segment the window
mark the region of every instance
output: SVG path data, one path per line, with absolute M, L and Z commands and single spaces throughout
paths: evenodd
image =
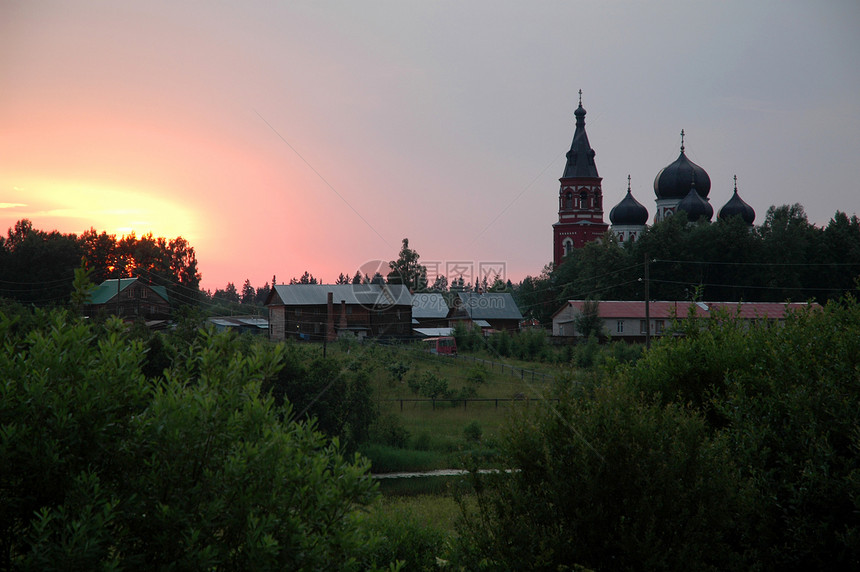
M 573 208 L 573 197 L 571 192 L 567 192 L 565 196 L 565 208 L 569 209 Z
M 142 289 L 141 292 L 141 298 L 146 299 L 147 297 L 147 289 Z
M 640 334 L 647 334 L 647 321 L 645 320 L 640 320 Z
M 655 333 L 658 334 L 662 334 L 663 332 L 665 323 L 664 320 L 657 320 L 656 322 Z
M 582 191 L 580 194 L 580 208 L 587 208 L 588 206 L 588 196 L 586 191 Z
M 624 331 L 624 321 L 622 320 L 618 320 L 617 323 L 616 328 L 616 332 L 619 333 L 623 333 Z
M 301 316 L 301 308 L 296 308 L 295 311 L 295 316 Z
M 572 252 L 573 248 L 573 242 L 570 238 L 566 238 L 563 242 L 563 255 L 566 256 Z

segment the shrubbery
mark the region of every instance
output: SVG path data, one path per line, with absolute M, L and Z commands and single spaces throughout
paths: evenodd
M 568 384 L 557 407 L 517 419 L 501 442 L 503 463 L 512 473 L 472 474 L 478 498 L 477 511 L 464 511 L 462 565 L 495 569 L 585 567 L 597 570 L 788 570 L 857 569 L 860 562 L 860 305 L 850 299 L 816 310 L 790 315 L 784 324 L 748 323 L 726 314 L 687 325 L 684 337 L 663 339 L 633 365 L 623 366 L 616 359 L 606 375 L 589 384 Z
M 377 496 L 365 460 L 345 457 L 340 445 L 317 432 L 313 423 L 290 421 L 290 408 L 279 409 L 272 398 L 260 394 L 260 385 L 276 376 L 283 353 L 277 345 L 255 344 L 246 356 L 233 350 L 233 336 L 204 334 L 183 350 L 160 378 L 148 378 L 141 372 L 145 344 L 128 339 L 122 322 L 108 320 L 102 332 L 59 311 L 35 314 L 35 323 L 21 328 L 0 317 L 0 569 L 243 569 L 266 570 L 303 569 L 364 569 L 372 566 L 373 537 L 357 523 L 356 510 Z

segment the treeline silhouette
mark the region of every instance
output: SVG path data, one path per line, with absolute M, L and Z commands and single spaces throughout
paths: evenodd
M 838 211 L 825 227 L 810 224 L 802 205 L 795 204 L 769 208 L 761 226 L 751 228 L 738 217 L 728 220 L 689 223 L 683 211 L 649 227 L 635 242 L 621 243 L 611 234 L 572 252 L 557 268 L 546 267 L 541 275 L 524 279 L 514 291 L 523 314 L 548 324 L 552 315 L 567 299 L 645 300 L 647 285 L 649 298 L 653 300 L 760 301 L 776 302 L 813 300 L 823 303 L 849 292 L 857 293 L 860 270 L 860 219 Z

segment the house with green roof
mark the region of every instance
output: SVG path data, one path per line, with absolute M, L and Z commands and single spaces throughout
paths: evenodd
M 107 279 L 90 293 L 89 301 L 84 307 L 84 315 L 90 317 L 97 316 L 100 312 L 119 316 L 124 319 L 165 320 L 170 317 L 170 304 L 167 291 L 164 286 L 157 286 L 148 284 L 137 278 Z

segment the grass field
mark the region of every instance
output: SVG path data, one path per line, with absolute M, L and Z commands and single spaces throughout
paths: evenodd
M 414 472 L 463 467 L 467 464 L 484 468 L 499 468 L 497 448 L 510 415 L 515 411 L 534 410 L 541 406 L 540 400 L 553 397 L 554 382 L 544 376 L 526 374 L 511 367 L 553 375 L 566 373 L 558 366 L 540 363 L 523 362 L 477 353 L 476 358 L 500 362 L 491 365 L 473 361 L 467 356 L 456 358 L 432 355 L 410 347 L 370 347 L 350 347 L 350 356 L 372 367 L 372 387 L 380 415 L 395 419 L 408 435 L 402 447 L 373 443 L 364 444 L 359 451 L 371 460 L 373 473 Z M 369 509 L 368 520 L 396 546 L 423 547 L 424 566 L 415 566 L 422 556 L 411 553 L 391 553 L 408 562 L 407 568 L 429 569 L 435 566 L 434 558 L 445 553 L 457 535 L 456 523 L 462 512 L 453 495 L 455 490 L 461 494 L 468 507 L 474 500 L 467 476 L 429 476 L 378 480 L 382 500 Z M 434 402 L 413 400 L 425 398 L 415 391 L 416 381 L 428 378 L 444 381 L 448 391 L 456 397 L 465 391 L 478 401 L 439 398 Z
M 461 357 L 437 356 L 412 347 L 360 346 L 349 348 L 349 356 L 365 365 L 371 364 L 373 394 L 381 415 L 395 420 L 408 436 L 399 446 L 381 443 L 365 444 L 360 450 L 373 463 L 373 472 L 416 471 L 461 467 L 465 456 L 469 456 L 483 467 L 495 467 L 496 448 L 510 413 L 515 410 L 538 407 L 541 400 L 552 398 L 553 382 L 545 376 L 524 374 L 518 369 L 513 376 L 510 365 L 551 375 L 558 371 L 557 367 L 545 364 L 496 359 L 499 363 L 490 365 Z M 421 387 L 429 382 L 445 389 L 443 395 L 430 402 Z M 501 367 L 502 360 L 507 367 Z

